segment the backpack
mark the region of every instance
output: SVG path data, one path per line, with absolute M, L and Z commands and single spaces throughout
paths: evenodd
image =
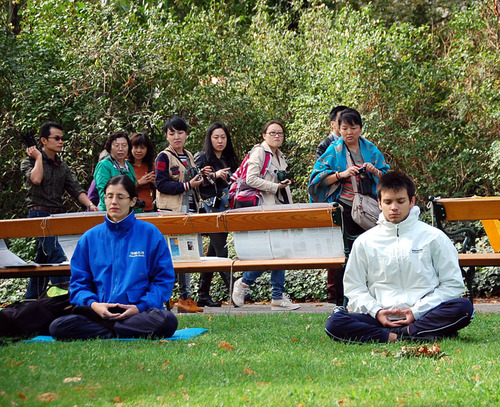
M 12 304 L 0 310 L 0 337 L 29 337 L 35 335 L 48 335 L 51 322 L 61 316 L 70 314 L 73 307 L 69 301 L 69 281 L 51 286 L 35 301 L 23 301 Z
M 231 183 L 229 191 L 229 205 L 231 209 L 234 209 L 238 203 L 238 207 L 245 207 L 258 205 L 260 197 L 259 191 L 247 185 L 246 178 L 248 167 L 248 162 L 250 155 L 256 147 L 264 148 L 260 145 L 256 145 L 246 156 L 239 167 L 237 169 L 231 176 Z M 265 155 L 264 164 L 260 172 L 260 177 L 263 179 L 271 163 L 272 156 L 271 152 L 265 151 Z

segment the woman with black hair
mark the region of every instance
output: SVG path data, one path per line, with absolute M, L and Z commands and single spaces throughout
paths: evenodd
M 105 143 L 105 149 L 109 155 L 98 163 L 94 172 L 95 185 L 99 195 L 99 203 L 98 207 L 102 211 L 106 210 L 104 195 L 104 188 L 110 178 L 119 175 L 128 175 L 132 181 L 137 184 L 135 172 L 131 164 L 126 160 L 132 147 L 130 140 L 127 134 L 123 132 L 115 132 L 108 137 Z
M 167 148 L 158 154 L 155 165 L 156 197 L 156 204 L 158 209 L 186 213 L 198 213 L 199 186 L 203 181 L 203 176 L 198 172 L 192 153 L 184 149 L 188 133 L 187 123 L 181 118 L 177 116 L 172 116 L 163 127 L 168 144 Z M 177 304 L 178 312 L 194 313 L 203 311 L 191 297 L 190 276 L 189 272 L 176 275 L 179 282 L 179 300 Z
M 149 212 L 154 211 L 154 206 L 153 202 L 155 198 L 156 191 L 155 186 L 155 174 L 154 170 L 155 152 L 154 146 L 148 136 L 143 133 L 136 133 L 130 139 L 132 147 L 129 153 L 128 160 L 132 165 L 136 174 L 139 199 L 144 202 L 143 212 Z
M 209 168 L 204 178 L 204 182 L 199 187 L 204 209 L 208 213 L 222 212 L 229 209 L 229 189 L 230 175 L 237 169 L 238 161 L 231 139 L 231 135 L 225 124 L 214 122 L 207 130 L 203 150 L 197 153 L 194 158 L 196 165 L 200 168 Z M 200 274 L 197 306 L 221 307 L 221 303 L 213 301 L 209 293 L 213 272 Z M 228 257 L 228 252 L 226 244 L 228 232 L 208 234 L 210 241 L 206 257 Z M 219 272 L 229 292 L 230 290 L 230 272 Z
M 138 198 L 137 188 L 132 180 L 126 175 L 111 177 L 104 189 L 104 197 L 107 211 L 105 222 L 87 231 L 78 242 L 71 261 L 70 301 L 75 307 L 72 314 L 58 318 L 50 326 L 49 331 L 56 339 L 74 339 L 126 337 L 169 337 L 174 334 L 178 323 L 176 317 L 169 311 L 164 309 L 164 303 L 168 301 L 172 292 L 175 275 L 172 260 L 168 246 L 161 232 L 151 222 L 137 221 L 133 210 Z

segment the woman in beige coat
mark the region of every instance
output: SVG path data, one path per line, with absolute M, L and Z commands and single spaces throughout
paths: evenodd
M 291 204 L 292 200 L 290 189 L 291 182 L 286 173 L 287 164 L 283 155 L 279 149 L 285 139 L 285 130 L 282 124 L 275 119 L 265 124 L 262 134 L 263 141 L 260 145 L 253 148 L 249 156 L 246 180 L 247 185 L 258 190 L 260 194 L 260 205 L 268 205 Z M 273 310 L 292 310 L 300 308 L 298 304 L 293 304 L 285 292 L 285 270 L 271 270 L 272 298 L 271 305 Z M 243 277 L 235 282 L 232 297 L 235 306 L 243 306 L 245 297 L 251 286 L 264 271 L 249 271 L 244 273 Z M 265 161 L 266 153 L 272 155 L 268 168 L 262 177 L 261 174 Z

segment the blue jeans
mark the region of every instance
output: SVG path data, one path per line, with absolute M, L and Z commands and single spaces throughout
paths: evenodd
M 37 263 L 61 263 L 67 260 L 64 252 L 62 248 L 59 244 L 56 236 L 37 237 L 38 242 L 39 242 L 36 256 L 34 260 Z M 47 287 L 49 280 L 47 277 L 32 277 L 29 282 L 25 298 L 30 299 L 35 299 L 39 297 Z M 28 214 L 28 218 L 45 217 L 50 216 L 49 212 L 37 210 L 30 210 Z M 50 277 L 50 282 L 53 284 L 69 281 L 69 277 L 59 276 Z
M 281 299 L 285 290 L 285 270 L 272 270 L 271 275 L 272 293 L 271 297 L 276 300 Z M 251 287 L 258 277 L 259 277 L 265 272 L 263 271 L 248 271 L 243 274 L 242 282 Z

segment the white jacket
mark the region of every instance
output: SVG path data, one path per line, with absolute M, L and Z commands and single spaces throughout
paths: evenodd
M 377 226 L 365 232 L 356 239 L 349 257 L 344 278 L 344 290 L 349 300 L 349 305 L 355 312 L 369 314 L 374 318 L 380 309 L 389 309 L 393 307 L 406 308 L 410 307 L 416 320 L 442 302 L 461 297 L 465 288 L 458 262 L 458 253 L 451 241 L 442 231 L 418 220 L 420 209 L 415 205 L 406 219 L 398 224 L 394 224 L 386 220 L 384 214 L 380 214 Z
M 261 142 L 262 148 L 254 148 L 249 156 L 247 173 L 246 177 L 246 181 L 249 186 L 258 190 L 262 197 L 261 205 L 277 205 L 284 203 L 279 201 L 278 193 L 278 188 L 279 182 L 277 173 L 281 170 L 286 170 L 287 166 L 284 156 L 278 148 L 275 156 L 266 141 Z M 260 177 L 260 172 L 264 165 L 266 150 L 272 154 L 272 158 L 268 169 L 264 175 L 264 179 Z M 289 203 L 292 203 L 290 188 L 287 187 L 281 190 L 288 196 Z

